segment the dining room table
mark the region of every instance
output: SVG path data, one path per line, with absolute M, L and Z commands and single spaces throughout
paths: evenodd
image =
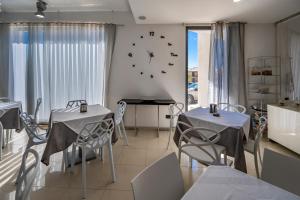
M 0 109 L 3 113 L 0 117 L 0 121 L 2 124 L 4 129 L 10 130 L 8 129 L 13 129 L 17 131 L 21 131 L 23 129 L 23 125 L 20 118 L 20 114 L 22 111 L 22 103 L 18 101 L 0 101 Z
M 226 152 L 228 156 L 234 157 L 234 167 L 239 170 L 246 173 L 247 171 L 245 155 L 244 150 L 244 143 L 248 141 L 250 129 L 250 116 L 246 114 L 241 113 L 222 110 L 218 111 L 218 116 L 213 115 L 213 113 L 210 113 L 209 108 L 198 107 L 187 112 L 183 113 L 178 116 L 178 121 L 186 123 L 193 127 L 200 127 L 210 129 L 220 133 L 220 139 L 216 144 L 221 145 L 226 148 Z M 173 140 L 178 147 L 181 135 L 180 131 L 176 128 Z M 195 133 L 191 132 L 192 133 L 186 136 L 190 137 L 200 137 Z M 180 127 L 183 132 L 188 127 Z
M 49 129 L 47 135 L 48 140 L 41 160 L 45 165 L 49 165 L 50 160 L 50 156 L 55 153 L 67 150 L 67 148 L 75 142 L 80 132 L 87 123 L 93 123 L 98 122 L 102 120 L 110 118 L 114 119 L 114 113 L 109 109 L 97 104 L 98 105 L 87 105 L 87 112 L 80 112 L 80 107 L 67 108 L 57 109 L 52 110 L 50 115 L 49 124 Z M 118 139 L 114 130 L 112 137 L 112 143 L 115 143 Z
M 227 166 L 209 166 L 203 173 L 195 182 L 182 198 L 182 200 L 300 200 L 300 197 L 296 195 L 278 187 L 268 183 L 262 180 Z

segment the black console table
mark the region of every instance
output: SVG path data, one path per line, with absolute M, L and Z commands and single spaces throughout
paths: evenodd
M 136 114 L 137 106 L 140 105 L 152 105 L 157 106 L 158 112 L 158 117 L 157 132 L 157 136 L 159 136 L 160 125 L 159 122 L 160 111 L 159 106 L 164 105 L 169 105 L 177 103 L 172 99 L 157 99 L 153 100 L 139 99 L 124 99 L 120 100 L 125 102 L 129 105 L 134 105 L 135 109 L 135 126 L 136 136 L 138 132 L 137 129 L 136 118 Z

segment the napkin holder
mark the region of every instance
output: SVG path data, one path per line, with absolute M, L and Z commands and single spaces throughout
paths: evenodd
M 80 113 L 84 113 L 87 112 L 87 103 L 81 103 L 80 106 Z

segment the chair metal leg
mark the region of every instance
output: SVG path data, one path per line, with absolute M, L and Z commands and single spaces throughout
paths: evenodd
M 258 159 L 257 152 L 254 152 L 254 159 L 256 174 L 257 178 L 260 178 L 260 176 L 258 164 Z
M 82 173 L 81 171 L 82 175 L 82 199 L 86 199 L 86 147 L 84 146 L 82 146 Z
M 171 137 L 173 130 L 172 131 L 173 127 L 172 119 L 170 119 L 170 125 L 169 136 L 168 140 L 167 149 L 169 149 L 169 148 Z
M 189 157 L 189 163 L 191 169 L 192 167 L 192 159 L 193 158 Z
M 121 126 L 122 132 L 123 130 L 123 135 L 125 139 L 125 143 L 128 147 L 128 140 L 127 135 L 124 124 L 123 119 L 120 124 Z
M 71 172 L 73 173 L 74 172 L 74 168 L 76 156 L 76 147 L 73 143 L 72 147 L 72 151 L 71 162 Z
M 64 150 L 63 153 L 62 169 L 62 171 L 66 171 L 67 168 L 69 164 L 68 161 L 68 148 Z
M 2 160 L 2 154 L 3 140 L 3 131 L 0 135 L 0 160 Z
M 111 137 L 108 143 L 109 155 L 110 159 L 111 171 L 113 182 L 116 182 L 115 167 L 114 167 L 113 152 L 112 150 Z
M 181 151 L 179 149 L 178 154 L 178 158 L 179 164 L 180 166 L 181 158 Z
M 120 137 L 120 138 L 124 138 L 123 137 L 120 127 L 120 124 L 119 124 L 115 126 L 117 127 L 116 128 L 118 133 Z
M 104 156 L 103 149 L 104 151 L 103 147 L 100 147 L 99 150 L 99 157 L 101 161 L 105 160 L 102 158 L 104 157 L 103 154 Z

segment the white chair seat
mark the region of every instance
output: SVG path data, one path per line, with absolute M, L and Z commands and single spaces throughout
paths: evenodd
M 45 143 L 47 140 L 47 133 L 43 133 L 45 134 L 39 134 L 38 137 L 40 138 L 33 138 L 33 142 L 36 143 Z
M 250 140 L 250 138 L 244 146 L 244 150 L 252 154 L 254 154 L 254 150 L 255 152 L 254 147 L 255 141 L 254 140 Z
M 215 163 L 214 159 L 207 154 L 202 151 L 199 151 L 199 148 L 195 146 L 188 146 L 182 148 L 182 152 L 186 153 L 187 154 L 193 158 L 204 164 L 209 165 L 216 165 L 220 163 Z M 214 144 L 214 146 L 217 152 L 217 154 L 221 155 L 221 154 L 226 152 L 226 148 L 225 147 L 220 145 Z M 209 154 L 214 155 L 213 148 L 212 150 L 211 146 L 202 146 L 201 148 L 207 151 Z M 197 138 L 193 137 L 191 137 L 191 142 L 195 143 L 196 144 L 201 144 L 206 143 L 201 140 Z M 224 159 L 222 159 L 221 164 L 224 164 L 225 166 L 225 162 Z

